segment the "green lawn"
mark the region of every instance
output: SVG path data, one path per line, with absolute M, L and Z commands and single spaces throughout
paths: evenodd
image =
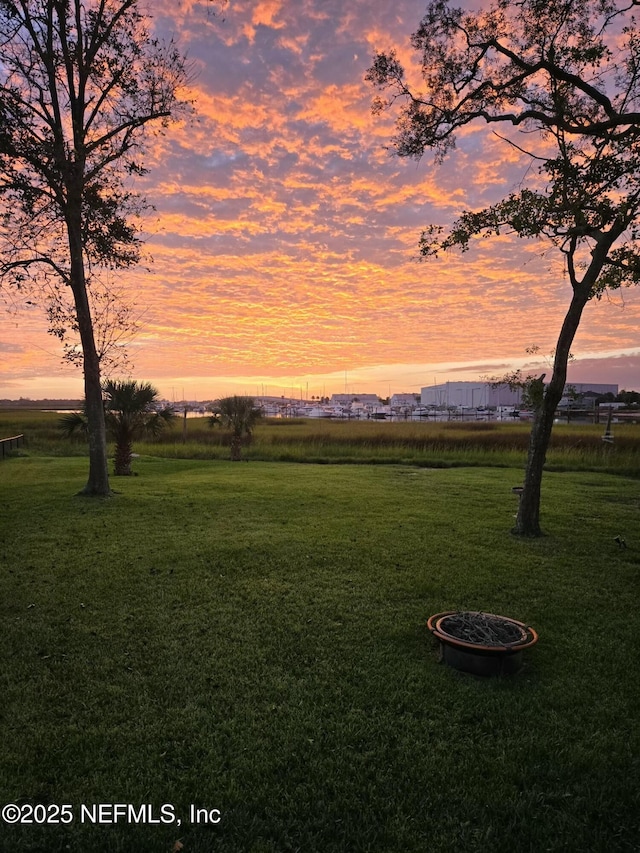
M 2 852 L 171 853 L 179 840 L 185 853 L 360 853 L 636 851 L 640 848 L 640 642 L 640 484 L 638 480 L 593 473 L 547 473 L 543 485 L 543 539 L 525 542 L 508 535 L 517 503 L 510 491 L 522 474 L 509 469 L 217 462 L 142 458 L 135 464 L 140 476 L 112 481 L 118 496 L 102 501 L 73 496 L 86 480 L 86 458 L 15 457 L 0 463 L 0 580 L 3 737 L 0 746 L 0 802 L 73 805 L 74 821 L 68 826 L 0 826 Z M 540 632 L 540 643 L 525 654 L 526 668 L 512 679 L 475 679 L 440 665 L 425 620 L 434 612 L 457 608 L 486 610 L 529 622 Z M 156 820 L 162 804 L 172 804 L 182 823 L 94 825 L 79 820 L 82 803 L 152 804 Z M 191 825 L 188 808 L 190 803 L 222 814 L 216 826 Z

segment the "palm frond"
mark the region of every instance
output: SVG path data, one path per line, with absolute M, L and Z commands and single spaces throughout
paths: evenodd
M 61 417 L 57 423 L 63 437 L 68 438 L 80 433 L 88 437 L 88 421 L 85 413 L 81 412 L 72 412 Z
M 167 426 L 171 424 L 175 416 L 173 408 L 156 409 L 159 392 L 151 383 L 128 380 L 107 380 L 102 385 L 106 427 L 116 446 L 116 474 L 130 473 L 131 447 L 134 440 L 147 436 L 155 437 Z M 84 413 L 73 413 L 60 418 L 60 428 L 64 436 L 68 437 L 80 431 L 87 431 L 87 421 Z

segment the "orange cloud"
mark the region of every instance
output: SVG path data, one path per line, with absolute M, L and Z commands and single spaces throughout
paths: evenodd
M 373 94 L 363 79 L 375 49 L 396 45 L 403 61 L 411 58 L 408 36 L 417 26 L 422 9 L 409 0 L 361 0 L 328 6 L 309 0 L 233 0 L 223 15 L 213 16 L 195 0 L 178 4 L 158 0 L 156 18 L 187 49 L 197 74 L 187 95 L 194 101 L 195 118 L 175 123 L 165 135 L 149 139 L 145 160 L 151 171 L 137 184 L 155 208 L 144 220 L 146 250 L 153 259 L 149 269 L 124 270 L 118 277 L 133 303 L 143 309 L 143 328 L 131 346 L 137 374 L 167 385 L 194 377 L 223 383 L 235 377 L 337 377 L 346 370 L 366 382 L 395 373 L 401 390 L 432 382 L 433 365 L 514 364 L 532 343 L 551 351 L 569 298 L 559 254 L 506 236 L 476 243 L 467 254 L 448 253 L 434 262 L 417 262 L 419 234 L 430 222 L 447 226 L 463 211 L 491 204 L 529 178 L 523 154 L 493 136 L 471 128 L 460 136 L 458 149 L 438 170 L 429 162 L 399 161 L 384 148 L 393 133 L 392 114 L 372 118 L 370 107 Z M 626 352 L 638 345 L 639 294 L 630 290 L 588 308 L 575 346 L 576 354 Z M 43 334 L 44 320 L 33 315 L 4 330 L 0 345 L 5 382 L 29 384 L 56 373 L 57 343 Z

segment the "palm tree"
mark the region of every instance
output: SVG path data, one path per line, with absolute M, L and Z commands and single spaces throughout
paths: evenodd
M 114 474 L 120 476 L 128 476 L 132 474 L 131 466 L 133 441 L 146 436 L 156 436 L 176 417 L 171 407 L 159 410 L 155 407 L 159 394 L 156 388 L 149 383 L 133 381 L 121 381 L 109 380 L 102 385 L 106 427 L 115 443 Z M 60 426 L 64 435 L 68 437 L 78 432 L 87 432 L 87 421 L 84 411 L 64 416 L 60 421 Z
M 211 426 L 220 425 L 231 430 L 231 461 L 240 461 L 243 438 L 247 444 L 251 441 L 253 427 L 261 415 L 260 410 L 254 407 L 254 398 L 236 395 L 220 399 L 214 407 L 212 416 L 209 421 Z

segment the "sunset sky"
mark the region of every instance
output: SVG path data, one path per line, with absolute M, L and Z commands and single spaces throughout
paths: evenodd
M 535 344 L 543 355 L 552 351 L 571 292 L 557 253 L 542 244 L 501 239 L 481 242 L 466 253 L 418 263 L 417 246 L 421 230 L 430 223 L 450 224 L 460 212 L 492 203 L 520 186 L 530 164 L 480 125 L 458 139 L 458 149 L 441 166 L 398 159 L 383 148 L 393 133 L 393 115 L 371 116 L 372 89 L 363 79 L 376 51 L 395 47 L 402 60 L 410 56 L 409 39 L 425 10 L 425 0 L 233 0 L 220 17 L 207 14 L 205 3 L 150 0 L 158 28 L 174 37 L 193 65 L 196 118 L 151 141 L 146 160 L 151 172 L 137 185 L 156 209 L 145 224 L 149 268 L 123 272 L 117 279 L 139 316 L 141 328 L 129 347 L 136 378 L 153 382 L 167 399 L 208 399 L 231 393 L 317 396 L 343 391 L 388 393 L 418 391 L 422 385 L 499 373 L 530 362 L 525 349 Z M 616 382 L 621 388 L 640 389 L 640 288 L 623 290 L 588 306 L 574 348 L 573 382 Z M 40 309 L 26 307 L 15 315 L 4 314 L 0 339 L 0 398 L 82 396 L 81 370 L 61 364 L 60 342 L 48 335 Z

